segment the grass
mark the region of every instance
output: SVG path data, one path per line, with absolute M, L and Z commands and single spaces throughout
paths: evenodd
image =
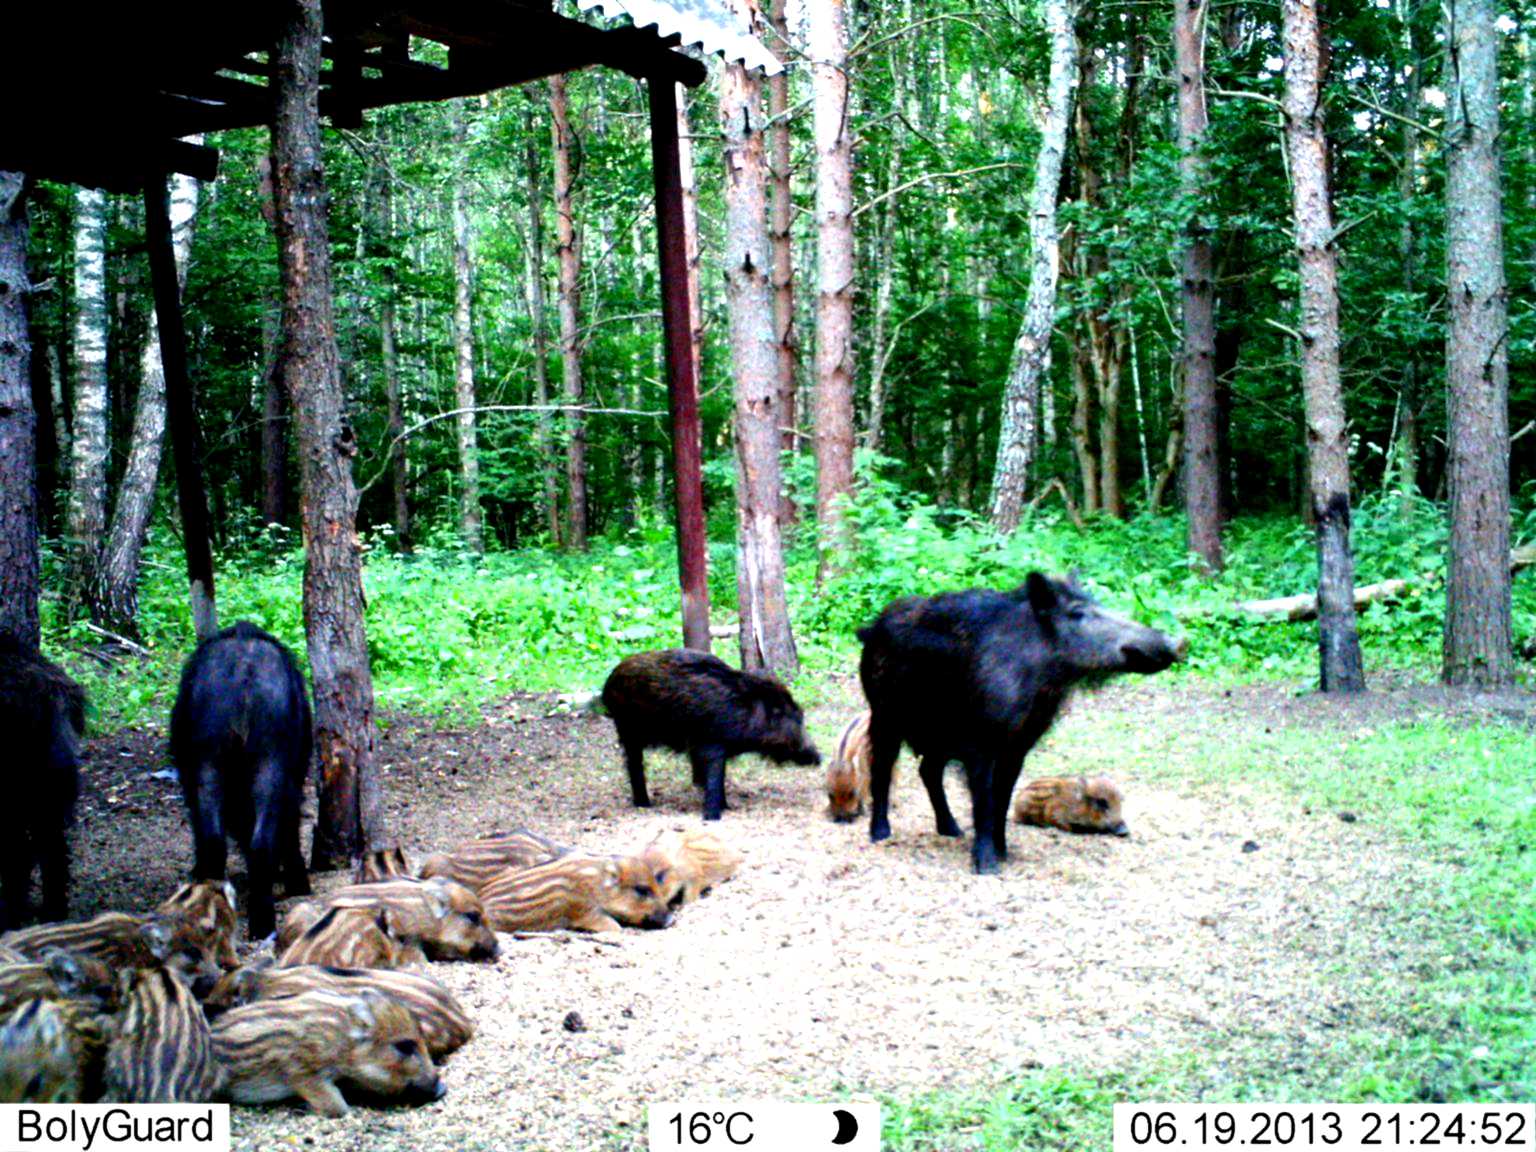
M 1308 725 L 1243 723 L 1199 708 L 1221 698 L 1209 693 L 1192 698 L 1191 723 L 1177 731 L 1160 726 L 1064 724 L 1051 739 L 1051 752 L 1078 763 L 1115 763 L 1117 771 L 1158 787 L 1235 796 L 1257 789 L 1316 812 L 1346 812 L 1387 829 L 1416 869 L 1412 903 L 1385 911 L 1379 930 L 1413 940 L 1415 953 L 1438 959 L 1400 971 L 1361 972 L 1347 955 L 1338 959 L 1337 981 L 1364 984 L 1370 995 L 1361 1017 L 1324 1047 L 1308 1049 L 1299 1066 L 1295 1046 L 1285 1038 L 1266 1036 L 1259 1020 L 1248 1036 L 1216 1036 L 1199 1052 L 1150 1053 L 1137 1068 L 1036 1070 L 1010 1079 L 991 1091 L 885 1099 L 885 1147 L 891 1152 L 1108 1148 L 1112 1103 L 1149 1100 L 1526 1101 L 1536 1097 L 1536 798 L 1531 787 L 1536 738 L 1530 727 L 1501 721 L 1455 722 L 1441 717 L 1380 723 L 1345 717 Z

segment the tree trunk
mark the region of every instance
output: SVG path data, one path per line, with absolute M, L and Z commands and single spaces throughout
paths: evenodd
M 727 64 L 721 77 L 720 114 L 724 144 L 726 220 L 726 286 L 735 379 L 735 430 L 737 465 L 738 560 L 737 571 L 741 665 L 747 669 L 764 669 L 791 678 L 799 668 L 788 612 L 779 513 L 781 489 L 778 353 L 769 270 L 773 267 L 765 210 L 766 165 L 759 79 L 739 64 Z M 735 0 L 736 10 L 750 27 L 753 14 L 751 0 Z
M 320 769 L 318 815 L 313 848 L 313 867 L 322 871 L 384 841 L 382 794 L 373 765 L 373 692 L 365 632 L 360 546 L 355 523 L 357 500 L 350 464 L 358 446 L 344 409 L 335 333 L 318 104 L 322 34 L 321 0 L 297 0 L 280 33 L 274 59 L 275 100 L 272 133 L 273 172 L 285 350 L 282 359 L 299 445 L 305 547 L 304 612 L 314 700 L 316 747 Z
M 1184 482 L 1188 529 L 1188 550 L 1200 560 L 1209 574 L 1219 572 L 1224 564 L 1221 536 L 1216 384 L 1214 360 L 1215 333 L 1212 247 L 1208 231 L 1195 210 L 1186 222 L 1182 280 L 1184 428 Z M 1204 53 L 1207 0 L 1174 0 L 1174 34 L 1178 87 L 1180 166 L 1185 196 L 1200 198 L 1207 178 L 1202 152 L 1207 124 Z
M 578 233 L 574 217 L 573 194 L 575 177 L 574 138 L 570 122 L 566 77 L 557 74 L 549 79 L 555 162 L 554 191 L 559 278 L 558 299 L 565 404 L 582 405 L 584 397 L 579 326 L 580 308 L 580 254 Z M 566 411 L 567 543 L 575 551 L 586 551 L 588 531 L 586 437 L 584 414 L 572 408 Z
M 108 419 L 107 341 L 109 320 L 105 272 L 106 196 L 101 190 L 82 188 L 76 190 L 74 232 L 74 363 L 75 371 L 72 470 L 66 525 L 73 572 L 69 601 L 84 604 L 95 582 L 105 536 L 107 508 Z
M 793 276 L 793 217 L 791 135 L 789 117 L 789 74 L 786 70 L 768 78 L 770 185 L 770 232 L 777 383 L 781 450 L 792 453 L 799 450 L 797 391 L 798 357 Z M 768 0 L 767 20 L 776 37 L 774 47 L 783 55 L 789 40 L 784 0 Z M 781 498 L 781 520 L 786 524 L 794 523 L 799 513 L 787 488 Z
M 399 290 L 395 261 L 396 251 L 394 204 L 391 174 L 381 159 L 376 176 L 378 183 L 378 236 L 386 256 L 381 272 L 382 287 L 379 305 L 380 356 L 387 404 L 386 432 L 390 442 L 389 450 L 393 504 L 393 525 L 396 547 L 401 554 L 410 554 L 414 548 L 412 524 L 410 483 L 406 440 L 402 438 L 405 428 L 404 400 L 399 359 L 397 306 Z
M 0 492 L 5 495 L 0 501 L 0 631 L 34 647 L 40 643 L 39 595 L 40 591 L 37 511 L 35 415 L 32 400 L 30 374 L 31 343 L 27 311 L 27 296 L 31 286 L 27 271 L 26 179 L 23 173 L 0 171 Z
M 536 405 L 541 409 L 536 416 L 536 446 L 542 482 L 542 510 L 550 542 L 558 548 L 561 541 L 561 523 L 559 511 L 559 483 L 553 444 L 553 422 L 549 412 L 548 357 L 543 231 L 543 199 L 541 187 L 541 161 L 534 133 L 535 123 L 533 103 L 531 97 L 524 110 L 525 163 L 528 186 L 529 240 L 525 253 L 528 290 Z
M 683 215 L 682 221 L 686 255 L 686 279 L 689 297 L 689 323 L 690 345 L 695 382 L 701 387 L 704 376 L 705 340 L 701 274 L 701 257 L 697 184 L 691 132 L 688 118 L 687 91 L 680 83 L 674 86 L 679 177 L 681 187 Z
M 1036 158 L 1031 204 L 1030 248 L 1031 256 L 1030 284 L 1023 322 L 1014 346 L 1004 393 L 993 483 L 991 522 L 996 529 L 1009 534 L 1018 526 L 1024 507 L 1036 437 L 1037 407 L 1042 385 L 1048 381 L 1051 357 L 1050 346 L 1059 271 L 1059 241 L 1057 229 L 1057 200 L 1077 73 L 1074 0 L 1045 0 L 1044 11 L 1051 42 L 1049 83 L 1040 146 Z
M 874 262 L 877 277 L 872 325 L 868 407 L 864 446 L 875 454 L 882 450 L 883 425 L 887 403 L 886 371 L 890 356 L 886 349 L 895 278 L 894 247 L 898 197 L 891 194 L 901 181 L 904 139 L 901 121 L 893 118 L 890 123 L 885 179 L 882 191 L 887 197 L 881 209 L 880 222 L 875 242 Z M 897 110 L 905 110 L 907 82 L 902 50 L 894 47 L 891 53 L 892 87 L 891 105 Z M 902 24 L 912 23 L 911 0 L 903 0 Z
M 97 623 L 127 636 L 137 636 L 138 581 L 143 548 L 158 482 L 166 422 L 166 385 L 157 320 L 151 311 L 141 355 L 140 379 L 128 460 L 120 482 L 114 514 L 96 584 L 91 595 L 91 613 Z M 184 290 L 198 200 L 198 186 L 194 179 L 180 174 L 173 179 L 169 211 L 178 286 Z
M 1448 683 L 1489 687 L 1513 682 L 1511 584 L 1508 563 L 1510 524 L 1508 398 L 1508 327 L 1502 226 L 1496 7 L 1490 0 L 1449 0 L 1446 7 L 1446 240 L 1449 325 L 1446 345 L 1448 404 L 1448 474 L 1450 545 L 1443 674 Z
M 279 332 L 281 303 L 272 297 L 263 301 L 263 332 L 264 352 L 263 409 L 261 433 L 262 513 L 265 524 L 283 526 L 288 522 L 288 453 L 289 431 L 282 364 L 283 340 Z M 270 155 L 258 161 L 259 206 L 262 215 L 269 225 L 275 225 Z
M 1418 240 L 1412 207 L 1417 197 L 1422 166 L 1418 124 L 1421 99 L 1423 59 L 1415 28 L 1418 0 L 1397 0 L 1402 42 L 1407 59 L 1403 90 L 1402 154 L 1398 176 L 1398 194 L 1403 214 L 1399 232 L 1399 257 L 1403 291 L 1411 295 L 1416 292 Z M 1395 464 L 1398 493 L 1405 508 L 1419 494 L 1418 479 L 1420 460 L 1419 411 L 1422 404 L 1420 374 L 1416 347 L 1403 348 L 1402 374 L 1399 388 L 1398 421 Z
M 815 439 L 818 482 L 817 508 L 821 575 L 836 567 L 847 543 L 841 504 L 851 495 L 853 478 L 853 367 L 854 237 L 852 211 L 852 134 L 847 66 L 847 15 L 844 0 L 823 0 L 806 8 L 807 48 L 811 63 L 816 164 L 816 206 L 818 290 L 816 320 L 816 418 Z
M 1315 519 L 1319 569 L 1318 606 L 1321 687 L 1324 692 L 1358 692 L 1365 686 L 1354 599 L 1354 566 L 1350 543 L 1350 505 L 1348 439 L 1339 364 L 1339 312 L 1334 232 L 1322 95 L 1323 55 L 1316 0 L 1282 0 L 1285 76 L 1283 101 L 1287 152 L 1291 169 L 1295 232 L 1300 268 L 1300 320 L 1303 392 L 1307 426 L 1311 503 Z
M 456 367 L 455 386 L 456 425 L 460 476 L 460 537 L 472 555 L 483 555 L 485 547 L 480 490 L 474 362 L 474 338 L 472 314 L 473 274 L 471 251 L 471 228 L 468 204 L 468 176 L 463 163 L 468 146 L 467 119 L 463 101 L 452 101 L 451 113 L 457 162 L 452 192 L 453 252 L 455 295 L 453 322 Z

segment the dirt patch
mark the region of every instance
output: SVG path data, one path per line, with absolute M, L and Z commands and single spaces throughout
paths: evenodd
M 1419 962 L 1401 935 L 1377 930 L 1405 888 L 1412 863 L 1370 824 L 1302 818 L 1293 805 L 1155 789 L 1123 776 L 1133 837 L 1125 841 L 1015 828 L 1002 877 L 972 877 L 966 841 L 939 839 L 912 764 L 904 761 L 890 842 L 871 846 L 862 827 L 827 822 L 819 771 L 736 762 L 721 832 L 747 854 L 744 870 L 662 932 L 511 940 L 496 965 L 434 965 L 431 973 L 457 992 L 476 1021 L 479 1035 L 447 1065 L 448 1098 L 434 1107 L 325 1121 L 289 1110 L 235 1110 L 236 1148 L 415 1149 L 419 1152 L 559 1148 L 642 1147 L 645 1101 L 685 1095 L 820 1097 L 842 1090 L 896 1091 L 991 1083 L 1021 1068 L 1124 1066 L 1160 1052 L 1199 1049 L 1228 1034 L 1272 1039 L 1306 1059 L 1344 1019 L 1369 1032 L 1371 990 L 1340 978 L 1340 956 L 1361 972 Z M 518 696 L 491 708 L 483 725 L 456 731 L 402 718 L 379 741 L 392 825 L 416 854 L 491 829 L 524 825 L 600 852 L 640 846 L 657 826 L 698 821 L 698 800 L 681 759 L 652 756 L 652 811 L 632 810 L 611 724 L 593 716 L 547 715 L 547 699 Z M 159 733 L 128 732 L 92 742 L 77 840 L 76 914 L 151 905 L 191 866 L 190 840 L 174 781 L 149 775 L 166 767 Z M 1186 690 L 1104 693 L 1062 722 L 1085 724 L 1094 713 L 1161 717 L 1188 704 Z M 1231 723 L 1315 723 L 1315 708 L 1290 713 L 1285 692 L 1245 690 L 1218 699 Z M 825 743 L 852 711 L 852 696 L 816 708 L 811 719 Z M 951 778 L 951 799 L 964 820 L 963 788 Z M 587 1030 L 562 1027 L 574 1010 Z

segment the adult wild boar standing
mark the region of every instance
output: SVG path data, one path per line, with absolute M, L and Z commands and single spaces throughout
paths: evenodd
M 1118 672 L 1157 673 L 1184 657 L 1186 643 L 1103 610 L 1074 578 L 1064 582 L 1031 572 L 1023 585 L 1011 591 L 975 590 L 896 600 L 859 636 L 864 644 L 859 674 L 871 709 L 871 840 L 889 838 L 888 806 L 892 768 L 903 742 L 920 758 L 920 774 L 934 808 L 939 835 L 961 836 L 942 789 L 943 772 L 950 760 L 962 761 L 972 802 L 975 871 L 996 872 L 1006 855 L 1006 823 L 1011 796 L 1027 754 L 1050 726 L 1074 684 L 1101 681 Z
M 303 678 L 293 655 L 273 637 L 250 624 L 239 623 L 202 642 L 186 664 L 172 714 L 170 743 L 194 832 L 196 878 L 220 880 L 226 876 L 226 834 L 237 842 L 246 856 L 249 876 L 249 924 L 253 939 L 271 935 L 275 926 L 273 883 L 280 870 L 288 896 L 306 894 L 310 891 L 300 843 L 301 804 L 313 746 L 311 710 Z
M 46 921 L 61 920 L 67 913 L 69 878 L 69 852 L 66 833 L 78 794 L 79 741 L 84 729 L 84 694 L 79 685 L 31 646 L 0 633 L 0 732 L 8 746 L 8 760 L 14 768 L 8 777 L 7 803 L 0 817 L 0 931 L 17 927 L 29 919 L 31 878 L 35 866 L 41 872 L 41 918 Z
M 768 674 L 738 671 L 710 654 L 679 649 L 641 653 L 623 660 L 607 678 L 601 702 L 613 720 L 624 752 L 635 807 L 650 807 L 644 768 L 644 751 L 658 746 L 689 754 L 695 786 L 704 787 L 704 820 L 718 820 L 725 805 L 725 761 L 744 753 L 757 753 L 778 762 L 812 765 L 820 763 L 820 755 L 805 734 L 803 712 L 786 687 Z

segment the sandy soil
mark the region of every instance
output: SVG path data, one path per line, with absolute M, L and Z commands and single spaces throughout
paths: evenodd
M 1339 977 L 1339 955 L 1361 972 L 1421 963 L 1402 934 L 1378 932 L 1412 866 L 1379 830 L 1255 797 L 1159 791 L 1123 777 L 1133 837 L 1125 841 L 1016 828 L 1002 877 L 971 876 L 966 842 L 938 838 L 911 764 L 903 763 L 891 841 L 871 846 L 863 827 L 828 822 L 818 772 L 739 761 L 731 770 L 730 810 L 719 830 L 748 856 L 741 875 L 683 913 L 672 930 L 600 938 L 566 935 L 504 942 L 497 964 L 432 966 L 476 1018 L 479 1034 L 445 1069 L 448 1098 L 431 1108 L 321 1120 L 286 1109 L 235 1112 L 236 1148 L 476 1150 L 643 1147 L 644 1102 L 683 1096 L 814 1098 L 852 1089 L 878 1092 L 993 1083 L 1023 1068 L 1124 1066 L 1164 1051 L 1188 1051 L 1226 1033 L 1294 1050 L 1299 1069 L 1343 1020 L 1356 1032 L 1372 1028 L 1371 990 Z M 381 739 L 392 825 L 417 854 L 486 830 L 524 825 L 597 851 L 640 846 L 657 827 L 698 820 L 698 802 L 680 759 L 652 756 L 652 811 L 632 810 L 610 723 L 592 716 L 550 715 L 548 699 L 516 696 L 494 706 L 484 724 L 456 731 L 402 718 Z M 76 914 L 152 905 L 190 867 L 190 840 L 174 781 L 149 775 L 166 766 L 160 733 L 128 732 L 93 742 L 77 842 Z M 1062 722 L 1081 725 L 1100 712 L 1166 723 L 1203 689 L 1106 691 Z M 1317 712 L 1272 689 L 1222 694 L 1218 708 L 1236 723 L 1317 724 Z M 811 718 L 824 747 L 853 706 L 820 706 Z M 1396 712 L 1443 711 L 1446 701 L 1404 698 Z M 964 825 L 963 785 L 951 778 L 951 799 Z M 586 1030 L 566 1030 L 568 1013 L 579 1013 Z

